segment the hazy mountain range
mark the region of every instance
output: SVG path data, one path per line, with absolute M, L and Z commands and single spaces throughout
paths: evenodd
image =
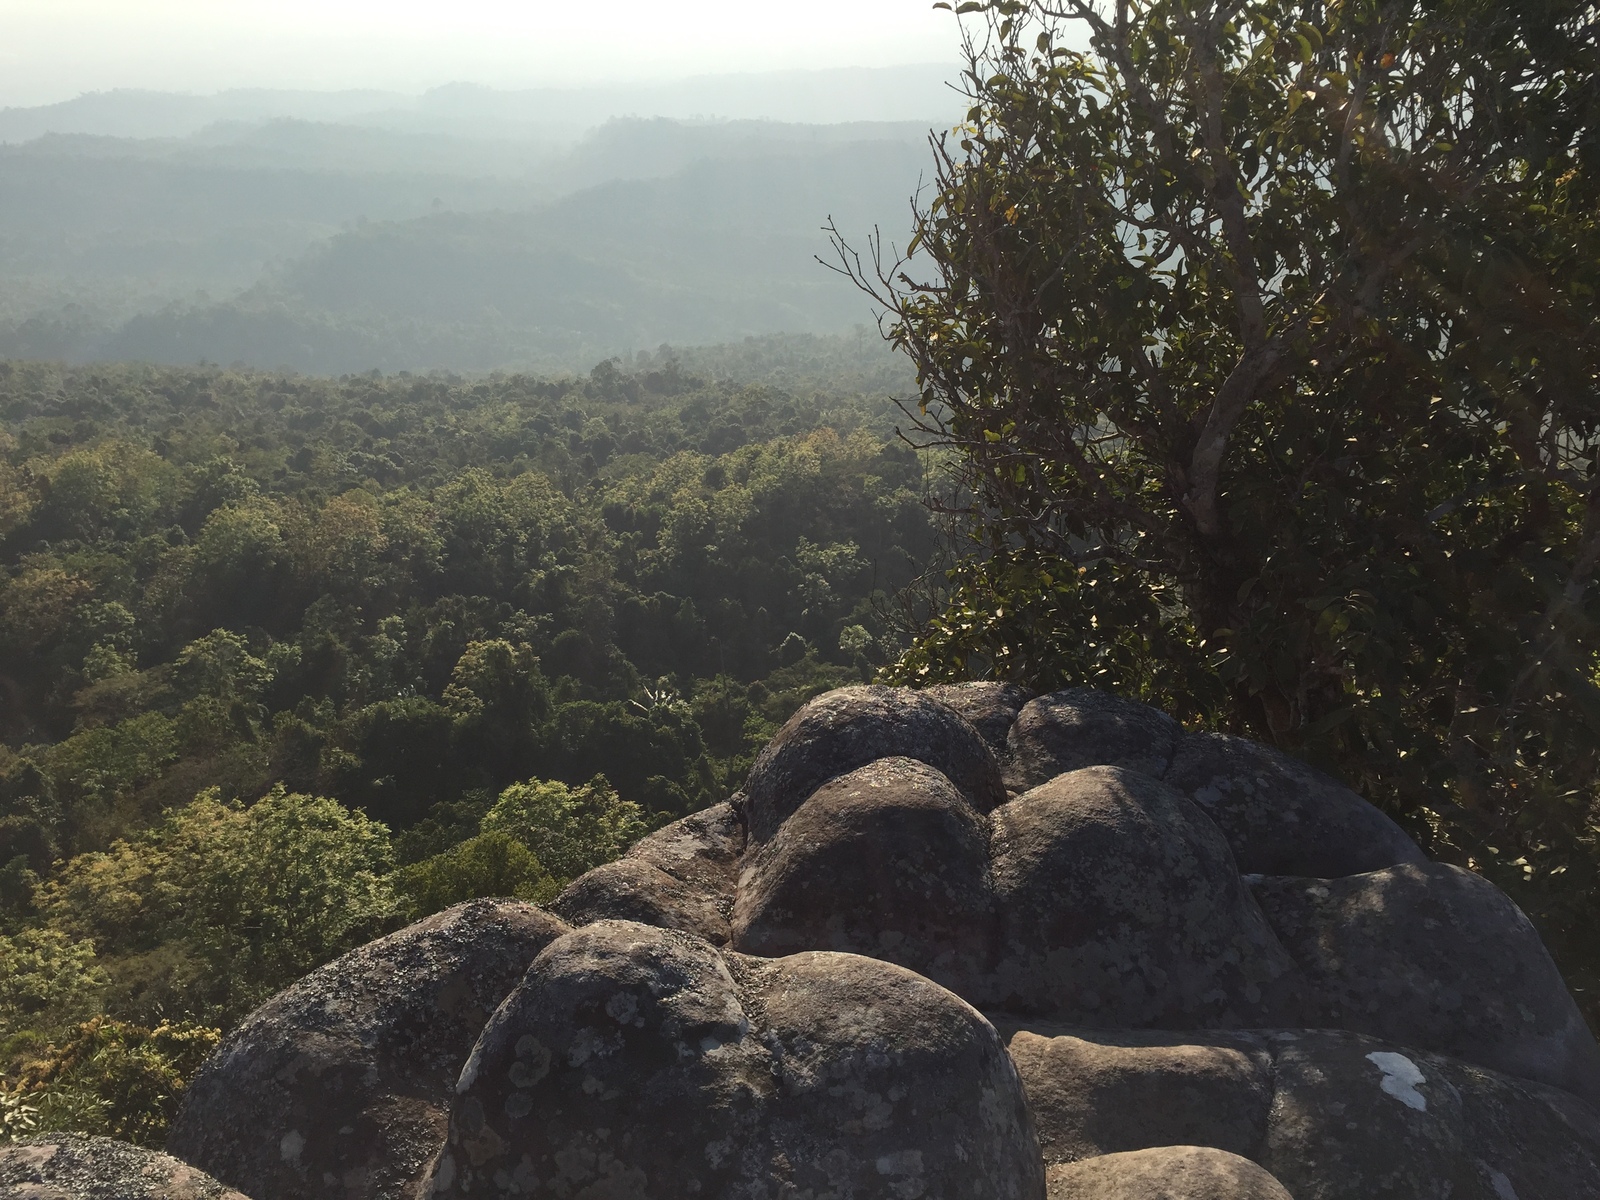
M 236 92 L 207 97 L 111 92 L 44 108 L 0 110 L 0 280 L 0 356 L 234 362 L 315 371 L 585 367 L 603 356 L 670 344 L 702 344 L 775 333 L 828 334 L 870 321 L 871 309 L 849 285 L 814 261 L 829 252 L 821 227 L 830 216 L 856 241 L 878 228 L 904 242 L 911 198 L 929 161 L 926 136 L 960 117 L 959 98 L 942 85 L 943 67 L 719 77 L 637 89 L 505 92 L 456 85 L 413 98 L 377 93 Z

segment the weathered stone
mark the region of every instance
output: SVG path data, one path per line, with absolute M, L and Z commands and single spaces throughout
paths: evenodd
M 1220 1031 L 1099 1031 L 1038 1026 L 1011 1030 L 1008 1043 L 1026 1088 L 1047 1163 L 1102 1161 L 1096 1156 L 1159 1147 L 1171 1136 L 1244 1155 L 1269 1170 L 1297 1200 L 1537 1200 L 1600 1196 L 1600 1115 L 1570 1093 L 1387 1041 L 1338 1030 Z
M 1232 856 L 1218 831 L 1189 800 L 1157 780 L 1122 767 L 1091 767 L 1058 776 L 993 813 L 992 876 L 1003 939 L 982 1006 L 1101 1027 L 1232 1027 L 1293 1023 L 1301 973 L 1278 943 L 1234 867 Z
M 986 823 L 943 774 L 911 758 L 884 758 L 820 786 L 769 840 L 748 855 L 733 915 L 733 946 L 744 952 L 774 957 L 806 950 L 833 950 L 864 954 L 903 965 L 963 994 L 971 994 L 989 966 L 994 920 Z
M 10 1146 L 0 1146 L 0 1200 L 248 1200 L 244 1196 L 189 1165 L 167 1155 L 107 1138 L 62 1133 L 25 1138 Z
M 1427 860 L 1409 836 L 1381 811 L 1329 776 L 1270 747 L 1229 735 L 1186 731 L 1179 741 L 1164 780 L 1197 802 L 1223 832 L 1243 873 L 1331 878 Z
M 1600 1117 L 1568 1093 L 1521 1081 L 1469 1064 L 1342 1031 L 1302 1031 L 1271 1034 L 1276 1092 L 1267 1140 L 1258 1159 L 1300 1200 L 1544 1200 L 1600 1196 Z
M 732 804 L 724 802 L 682 818 L 645 837 L 626 856 L 644 861 L 714 900 L 725 913 L 731 909 L 739 868 L 740 856 L 745 848 L 745 831 Z
M 1001 1017 L 996 1020 L 1023 1081 L 1046 1164 L 1166 1146 L 1200 1145 L 1250 1157 L 1258 1156 L 1265 1138 L 1273 1093 L 1271 1054 L 1261 1039 L 1245 1034 L 1208 1032 L 1179 1035 L 1163 1031 L 1070 1031 L 1048 1026 L 1016 1027 Z
M 470 900 L 346 955 L 314 972 L 260 1007 L 226 1038 L 193 1081 L 169 1139 L 169 1151 L 260 1200 L 416 1198 L 429 1162 L 447 1132 L 447 1103 L 460 1068 L 483 1025 L 540 951 L 568 927 L 534 906 L 510 901 Z
M 1295 1200 L 1279 1181 L 1260 1166 L 1241 1156 L 1212 1148 L 1186 1145 L 1174 1145 L 1122 1153 L 1051 1167 L 1047 1179 L 1049 1200 Z
M 995 758 L 979 733 L 953 710 L 922 693 L 873 685 L 840 689 L 815 698 L 793 715 L 757 758 L 744 789 L 743 813 L 752 845 L 772 839 L 784 821 L 822 784 L 883 757 L 900 756 L 916 759 L 944 773 L 979 812 L 986 812 L 1008 799 Z
M 606 919 L 629 920 L 694 933 L 722 946 L 729 941 L 729 923 L 713 897 L 684 883 L 642 859 L 627 857 L 588 871 L 572 883 L 551 906 L 553 912 L 575 927 Z
M 1167 769 L 1181 728 L 1170 716 L 1143 704 L 1092 688 L 1076 687 L 1041 696 L 1024 705 L 1008 733 L 1004 780 L 1011 791 L 1024 791 L 1039 786 L 1059 774 L 1092 766 L 1119 766 L 1160 779 Z
M 1255 894 L 1279 938 L 1309 978 L 1313 1023 L 1358 1031 L 1485 1065 L 1501 1072 L 1565 1088 L 1593 1101 L 1600 1100 L 1600 1050 L 1535 929 L 1512 901 L 1481 876 L 1444 864 L 1401 866 L 1339 879 L 1268 878 L 1254 884 Z
M 460 1078 L 447 1145 L 434 1170 L 432 1188 L 439 1197 L 519 1196 L 621 1198 L 664 1196 L 774 1197 L 784 1195 L 1041 1198 L 1044 1170 L 1019 1082 L 992 1026 L 954 995 L 904 969 L 848 954 L 802 954 L 774 962 L 718 950 L 701 938 L 631 923 L 601 921 L 551 943 L 487 1026 Z
M 1006 753 L 1008 735 L 1021 710 L 1033 697 L 1033 693 L 1016 684 L 988 681 L 976 681 L 957 684 L 937 685 L 925 689 L 925 694 L 954 710 L 976 728 L 998 757 Z
M 734 902 L 744 830 L 731 803 L 723 803 L 678 820 L 639 841 L 621 860 L 595 868 L 574 881 L 551 906 L 553 911 L 574 926 L 605 919 L 629 920 L 692 932 L 722 946 L 729 941 L 728 917 Z

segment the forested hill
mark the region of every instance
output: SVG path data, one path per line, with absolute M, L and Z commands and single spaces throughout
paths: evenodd
M 831 217 L 858 242 L 880 227 L 896 245 L 910 237 L 910 198 L 926 165 L 929 121 L 805 125 L 629 119 L 604 124 L 568 146 L 525 134 L 491 137 L 286 120 L 222 125 L 178 140 L 58 135 L 0 147 L 0 356 L 71 361 L 220 362 L 322 374 L 383 370 L 581 370 L 606 357 L 660 344 L 707 344 L 780 333 L 838 334 L 871 319 L 871 304 L 848 282 L 817 264 L 832 255 L 823 227 Z
M 0 363 L 0 932 L 48 928 L 64 947 L 93 948 L 110 1012 L 145 1020 L 184 1015 L 223 1019 L 350 939 L 475 886 L 463 844 L 490 856 L 488 888 L 547 887 L 628 832 L 715 801 L 738 785 L 753 749 L 805 698 L 825 687 L 867 678 L 895 647 L 880 606 L 927 561 L 932 539 L 919 457 L 892 438 L 893 405 L 883 396 L 710 381 L 669 359 L 631 373 L 605 362 L 584 379 L 351 377 L 335 381 L 208 369 L 82 368 Z M 294 952 L 241 947 L 240 917 L 202 917 L 206 903 L 161 892 L 177 846 L 206 846 L 220 828 L 289 811 L 289 827 L 327 831 L 321 870 L 381 882 L 377 911 L 342 895 L 322 927 L 278 935 Z M 570 843 L 483 843 L 485 816 L 512 784 L 566 805 L 592 823 Z M 247 806 L 283 783 L 273 803 Z

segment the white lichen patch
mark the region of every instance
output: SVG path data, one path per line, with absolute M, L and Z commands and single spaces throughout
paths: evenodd
M 1489 1171 L 1490 1180 L 1498 1200 L 1520 1200 L 1507 1176 L 1496 1170 Z
M 1377 1051 L 1364 1056 L 1381 1071 L 1380 1089 L 1386 1094 L 1417 1111 L 1424 1112 L 1428 1109 L 1426 1098 L 1416 1089 L 1427 1080 L 1415 1063 L 1402 1053 Z

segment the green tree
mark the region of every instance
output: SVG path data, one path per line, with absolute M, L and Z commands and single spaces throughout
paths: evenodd
M 1101 683 L 1282 744 L 1329 764 L 1432 841 L 1433 850 L 1516 883 L 1557 941 L 1593 927 L 1597 904 L 1595 779 L 1600 760 L 1599 611 L 1590 579 L 1600 558 L 1600 223 L 1596 8 L 1586 0 L 1342 0 L 1114 0 L 984 0 L 959 5 L 967 15 L 967 123 L 937 146 L 937 176 L 905 264 L 845 254 L 845 266 L 887 304 L 889 335 L 918 365 L 923 432 L 953 452 L 979 552 L 953 574 L 951 602 L 895 673 L 908 680 L 959 677 L 978 666 L 1031 684 Z
M 0 934 L 0 1041 L 22 1030 L 58 1028 L 96 1012 L 106 979 L 95 959 L 95 947 L 90 941 L 72 938 L 56 929 L 23 929 L 11 936 Z
M 92 940 L 102 957 L 122 960 L 112 965 L 113 983 L 143 979 L 142 957 L 154 954 L 166 965 L 175 946 L 194 966 L 180 962 L 177 969 L 193 972 L 192 1013 L 230 1018 L 322 963 L 386 931 L 405 915 L 391 887 L 392 854 L 386 828 L 328 798 L 289 793 L 280 786 L 250 807 L 224 802 L 213 789 L 171 814 L 155 829 L 115 843 L 108 852 L 79 855 L 39 890 L 38 905 L 51 926 L 71 937 Z
M 560 892 L 560 882 L 553 880 L 527 846 L 506 830 L 492 830 L 473 837 L 441 853 L 401 869 L 397 874 L 396 889 L 412 903 L 414 916 L 419 918 L 466 900 L 481 897 L 512 897 L 546 904 Z
M 617 858 L 649 830 L 639 805 L 621 799 L 604 776 L 597 776 L 588 783 L 574 788 L 556 781 L 529 780 L 506 788 L 481 822 L 484 833 L 504 832 L 524 844 L 551 875 L 564 882 L 575 878 L 591 868 Z

